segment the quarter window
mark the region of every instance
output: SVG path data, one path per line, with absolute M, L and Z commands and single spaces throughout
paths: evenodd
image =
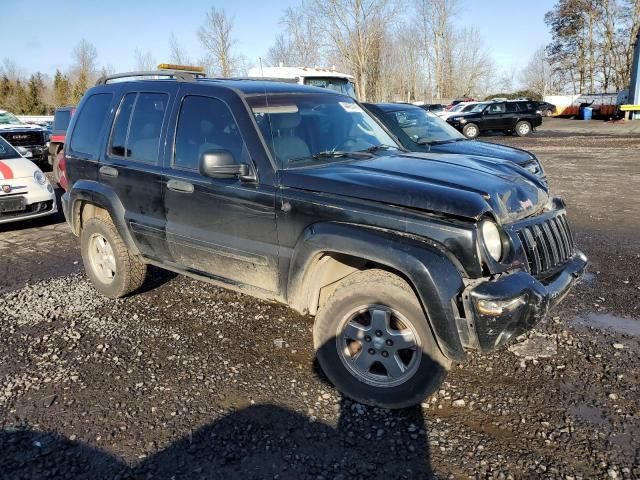
M 80 112 L 73 131 L 70 142 L 70 150 L 79 154 L 87 156 L 93 159 L 97 158 L 99 150 L 99 135 L 106 121 L 108 110 L 112 100 L 112 93 L 92 94 L 84 104 Z
M 175 145 L 175 166 L 190 170 L 198 170 L 201 155 L 205 152 L 213 150 L 227 150 L 232 153 L 236 161 L 240 161 L 244 152 L 244 143 L 233 115 L 225 103 L 218 99 L 193 95 L 185 97 L 182 103 L 177 126 Z

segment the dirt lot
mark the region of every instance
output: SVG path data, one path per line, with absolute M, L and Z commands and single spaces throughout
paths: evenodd
M 45 221 L 0 227 L 0 478 L 277 478 L 282 479 L 415 478 L 640 478 L 640 128 L 551 119 L 530 139 L 496 136 L 488 139 L 528 149 L 541 157 L 554 191 L 566 198 L 579 245 L 591 259 L 590 275 L 529 337 L 487 356 L 473 356 L 467 364 L 454 367 L 441 391 L 417 408 L 397 412 L 367 407 L 345 400 L 327 383 L 313 360 L 310 320 L 285 308 L 154 269 L 141 294 L 113 302 L 96 295 L 82 272 L 77 242 L 59 216 Z

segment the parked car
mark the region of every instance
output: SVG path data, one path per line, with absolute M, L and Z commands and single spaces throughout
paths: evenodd
M 437 112 L 441 112 L 445 110 L 445 106 L 441 104 L 425 104 L 421 105 L 417 105 L 424 110 L 435 113 Z
M 0 137 L 2 137 L 14 147 L 23 147 L 30 152 L 32 161 L 43 165 L 47 161 L 49 136 L 46 127 L 34 124 L 23 123 L 18 117 L 5 110 L 0 110 Z
M 66 133 L 68 127 L 72 116 L 75 111 L 76 106 L 68 106 L 57 108 L 54 113 L 54 118 L 49 148 L 49 162 L 52 168 L 55 182 L 60 184 L 60 171 L 59 164 L 63 156 L 63 149 L 65 141 Z
M 392 103 L 384 103 L 376 104 L 364 103 L 367 110 L 386 126 L 404 148 L 414 152 L 425 152 L 470 155 L 476 157 L 485 157 L 513 162 L 521 166 L 540 179 L 546 186 L 546 175 L 540 162 L 532 153 L 518 148 L 475 140 L 468 139 L 457 130 L 436 115 L 413 105 Z
M 331 382 L 347 396 L 364 403 L 394 408 L 416 404 L 438 388 L 452 362 L 464 362 L 470 349 L 487 353 L 534 326 L 561 299 L 586 269 L 586 257 L 575 247 L 563 201 L 553 197 L 521 168 L 509 162 L 493 163 L 469 157 L 406 153 L 389 132 L 349 96 L 325 89 L 285 83 L 239 79 L 215 80 L 190 78 L 176 72 L 176 81 L 126 78 L 124 74 L 104 78 L 86 93 L 71 121 L 63 166 L 69 187 L 61 199 L 70 230 L 79 236 L 85 271 L 97 290 L 109 298 L 121 297 L 142 286 L 148 263 L 253 295 L 282 302 L 302 313 L 314 316 L 313 339 L 319 364 Z
M 547 117 L 549 117 L 556 113 L 556 106 L 547 102 L 542 101 L 544 102 L 538 102 L 539 109 L 541 112 L 542 116 Z
M 27 219 L 37 218 L 55 213 L 57 209 L 56 201 L 53 188 L 42 171 L 31 161 L 21 155 L 18 150 L 8 143 L 4 138 L 0 137 L 0 224 Z M 22 147 L 17 147 L 25 152 Z
M 476 102 L 476 99 L 475 99 L 471 97 L 462 97 L 454 99 L 450 105 L 448 105 L 447 109 L 451 109 L 453 107 L 461 103 L 469 103 Z
M 511 134 L 515 132 L 518 136 L 527 136 L 537 127 L 542 124 L 542 116 L 537 102 L 531 101 L 508 101 L 506 102 L 484 102 L 476 104 L 470 111 L 458 113 L 447 118 L 447 122 L 467 137 L 472 139 L 487 131 L 502 131 L 506 134 Z
M 455 115 L 466 112 L 471 111 L 477 103 L 473 102 L 468 103 L 460 103 L 450 108 L 452 109 L 435 112 L 439 117 L 445 120 Z

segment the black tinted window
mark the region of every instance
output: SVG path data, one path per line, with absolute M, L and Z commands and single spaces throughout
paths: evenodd
M 517 103 L 513 102 L 508 102 L 510 103 L 506 103 L 506 112 L 509 113 L 514 113 L 518 111 Z
M 536 102 L 524 101 L 520 101 L 522 102 L 517 102 L 519 107 L 520 111 L 534 111 L 538 109 L 538 106 Z
M 134 106 L 126 142 L 127 158 L 138 161 L 155 163 L 158 159 L 158 154 L 161 129 L 168 101 L 168 95 L 163 93 L 139 93 Z
M 103 93 L 101 94 L 94 94 L 87 99 L 78 115 L 70 143 L 70 149 L 75 152 L 95 158 L 98 156 L 99 148 L 99 134 L 106 120 L 108 110 L 112 100 L 112 93 Z
M 193 170 L 199 170 L 199 158 L 205 151 L 222 149 L 230 151 L 238 162 L 242 157 L 244 144 L 237 125 L 228 107 L 222 101 L 213 98 L 196 96 L 186 96 L 182 104 L 177 125 L 175 148 L 175 165 L 181 168 Z
M 129 126 L 131 114 L 137 95 L 136 93 L 129 93 L 124 98 L 119 109 L 114 127 L 113 128 L 111 143 L 111 153 L 114 155 L 125 157 L 130 153 L 125 150 L 126 144 L 127 134 L 129 130 Z
M 66 130 L 70 122 L 71 116 L 71 110 L 63 110 L 61 111 L 56 111 L 54 117 L 54 121 L 53 130 L 60 131 Z

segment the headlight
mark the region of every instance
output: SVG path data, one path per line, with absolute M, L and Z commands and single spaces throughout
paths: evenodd
M 44 184 L 48 181 L 45 175 L 42 171 L 38 170 L 36 170 L 33 176 L 36 182 L 41 185 L 46 185 Z
M 492 220 L 486 220 L 482 222 L 481 227 L 482 238 L 485 246 L 488 252 L 495 261 L 499 261 L 502 257 L 503 253 L 503 246 L 500 231 L 497 225 Z

